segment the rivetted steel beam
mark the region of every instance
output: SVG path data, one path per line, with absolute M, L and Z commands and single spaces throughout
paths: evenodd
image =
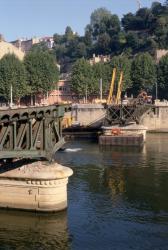
M 53 157 L 55 152 L 64 144 L 64 140 L 62 137 L 62 133 L 61 122 L 65 112 L 71 108 L 66 105 L 52 105 L 52 106 L 11 109 L 5 110 L 0 110 L 0 159 L 15 158 L 46 158 L 50 161 Z

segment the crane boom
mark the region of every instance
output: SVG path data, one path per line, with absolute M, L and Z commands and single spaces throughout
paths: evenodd
M 118 104 L 119 104 L 119 102 L 121 98 L 122 85 L 123 79 L 123 71 L 121 71 L 120 76 L 120 80 L 119 78 L 117 93 L 115 103 Z
M 114 88 L 115 79 L 116 75 L 116 68 L 113 69 L 111 84 L 110 87 L 109 95 L 107 100 L 107 104 L 110 104 L 112 101 L 113 94 Z

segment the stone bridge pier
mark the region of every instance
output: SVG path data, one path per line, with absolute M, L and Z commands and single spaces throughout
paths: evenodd
M 62 129 L 61 122 L 67 107 L 55 105 L 57 106 L 39 107 L 14 109 L 0 111 L 0 158 L 2 162 L 0 166 L 0 207 L 9 208 L 31 210 L 46 212 L 50 212 L 62 210 L 67 207 L 67 187 L 68 179 L 74 171 L 53 161 L 55 152 L 64 144 L 64 139 L 62 136 Z
M 9 169 L 1 169 L 0 174 L 0 207 L 40 211 L 45 212 L 51 212 L 63 210 L 67 207 L 67 187 L 68 179 L 73 173 L 71 169 L 58 164 L 57 162 L 52 163 L 40 161 L 35 161 L 35 162 L 22 165 L 21 167 L 17 166 L 13 166 Z

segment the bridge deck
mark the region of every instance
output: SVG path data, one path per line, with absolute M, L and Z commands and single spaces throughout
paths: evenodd
M 64 144 L 64 140 L 62 136 L 62 131 L 61 122 L 65 112 L 69 110 L 69 106 L 65 105 L 52 105 L 50 106 L 29 107 L 9 109 L 0 110 L 0 159 L 13 158 L 33 158 L 42 157 L 51 160 L 55 152 Z

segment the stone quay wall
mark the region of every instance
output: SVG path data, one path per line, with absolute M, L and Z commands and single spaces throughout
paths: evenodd
M 168 132 L 168 106 L 156 106 L 151 110 L 150 110 L 145 114 L 142 116 L 141 120 L 141 124 L 147 127 L 148 131 L 163 131 Z
M 103 121 L 105 117 L 106 111 L 103 105 L 99 104 L 77 104 L 72 106 L 72 116 L 74 121 L 78 121 L 81 126 L 87 126 L 95 128 L 99 128 L 103 125 Z M 160 131 L 163 130 L 168 131 L 168 103 L 166 102 L 161 102 L 156 105 L 150 110 L 142 116 L 140 123 L 140 124 L 146 126 L 148 131 L 152 131 L 156 130 Z
M 104 108 L 104 106 L 100 104 L 76 104 L 72 106 L 72 115 L 73 121 L 78 121 L 81 126 L 97 127 L 95 128 L 97 128 L 102 126 L 106 111 Z

